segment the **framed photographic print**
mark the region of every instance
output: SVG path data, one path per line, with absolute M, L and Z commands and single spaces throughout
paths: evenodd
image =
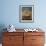
M 25 23 L 29 22 L 33 22 L 34 10 L 34 5 L 20 5 L 19 8 L 19 16 L 20 22 L 27 22 Z

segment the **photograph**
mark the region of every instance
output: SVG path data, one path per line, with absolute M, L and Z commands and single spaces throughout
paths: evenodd
M 33 10 L 33 5 L 20 5 L 20 6 L 19 10 L 20 22 L 33 22 L 33 15 L 34 13 L 33 12 L 34 8 Z

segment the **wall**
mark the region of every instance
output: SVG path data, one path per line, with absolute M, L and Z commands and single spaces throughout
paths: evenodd
M 2 24 L 6 26 L 10 24 L 12 24 L 17 28 L 27 28 L 31 27 L 29 28 L 34 27 L 39 27 L 40 26 L 46 28 L 46 21 L 45 23 L 46 17 L 46 5 L 45 7 L 46 1 L 41 0 L 43 1 L 39 0 L 2 0 L 0 1 L 1 3 L 1 9 L 0 22 L 0 26 Z M 19 20 L 19 5 L 34 5 L 34 22 L 32 23 L 20 23 Z

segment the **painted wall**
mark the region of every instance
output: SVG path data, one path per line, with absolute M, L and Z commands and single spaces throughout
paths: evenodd
M 17 28 L 23 28 L 21 29 L 26 28 L 34 28 L 38 27 L 42 28 L 46 33 L 46 0 L 0 0 L 0 32 L 3 26 L 3 28 L 10 24 L 12 24 Z M 19 20 L 19 5 L 34 5 L 34 22 L 32 23 L 20 23 Z

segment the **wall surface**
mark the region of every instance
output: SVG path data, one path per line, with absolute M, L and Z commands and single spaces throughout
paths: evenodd
M 1 6 L 0 10 L 1 14 L 0 15 L 0 26 L 6 26 L 10 24 L 12 24 L 17 28 L 28 28 L 31 27 L 29 28 L 34 27 L 41 27 L 46 28 L 46 20 L 45 22 L 46 18 L 46 7 L 45 3 L 46 5 L 46 0 L 0 0 L 0 6 L 1 4 L 0 8 Z M 34 5 L 34 22 L 32 23 L 20 23 L 19 20 L 19 5 Z

